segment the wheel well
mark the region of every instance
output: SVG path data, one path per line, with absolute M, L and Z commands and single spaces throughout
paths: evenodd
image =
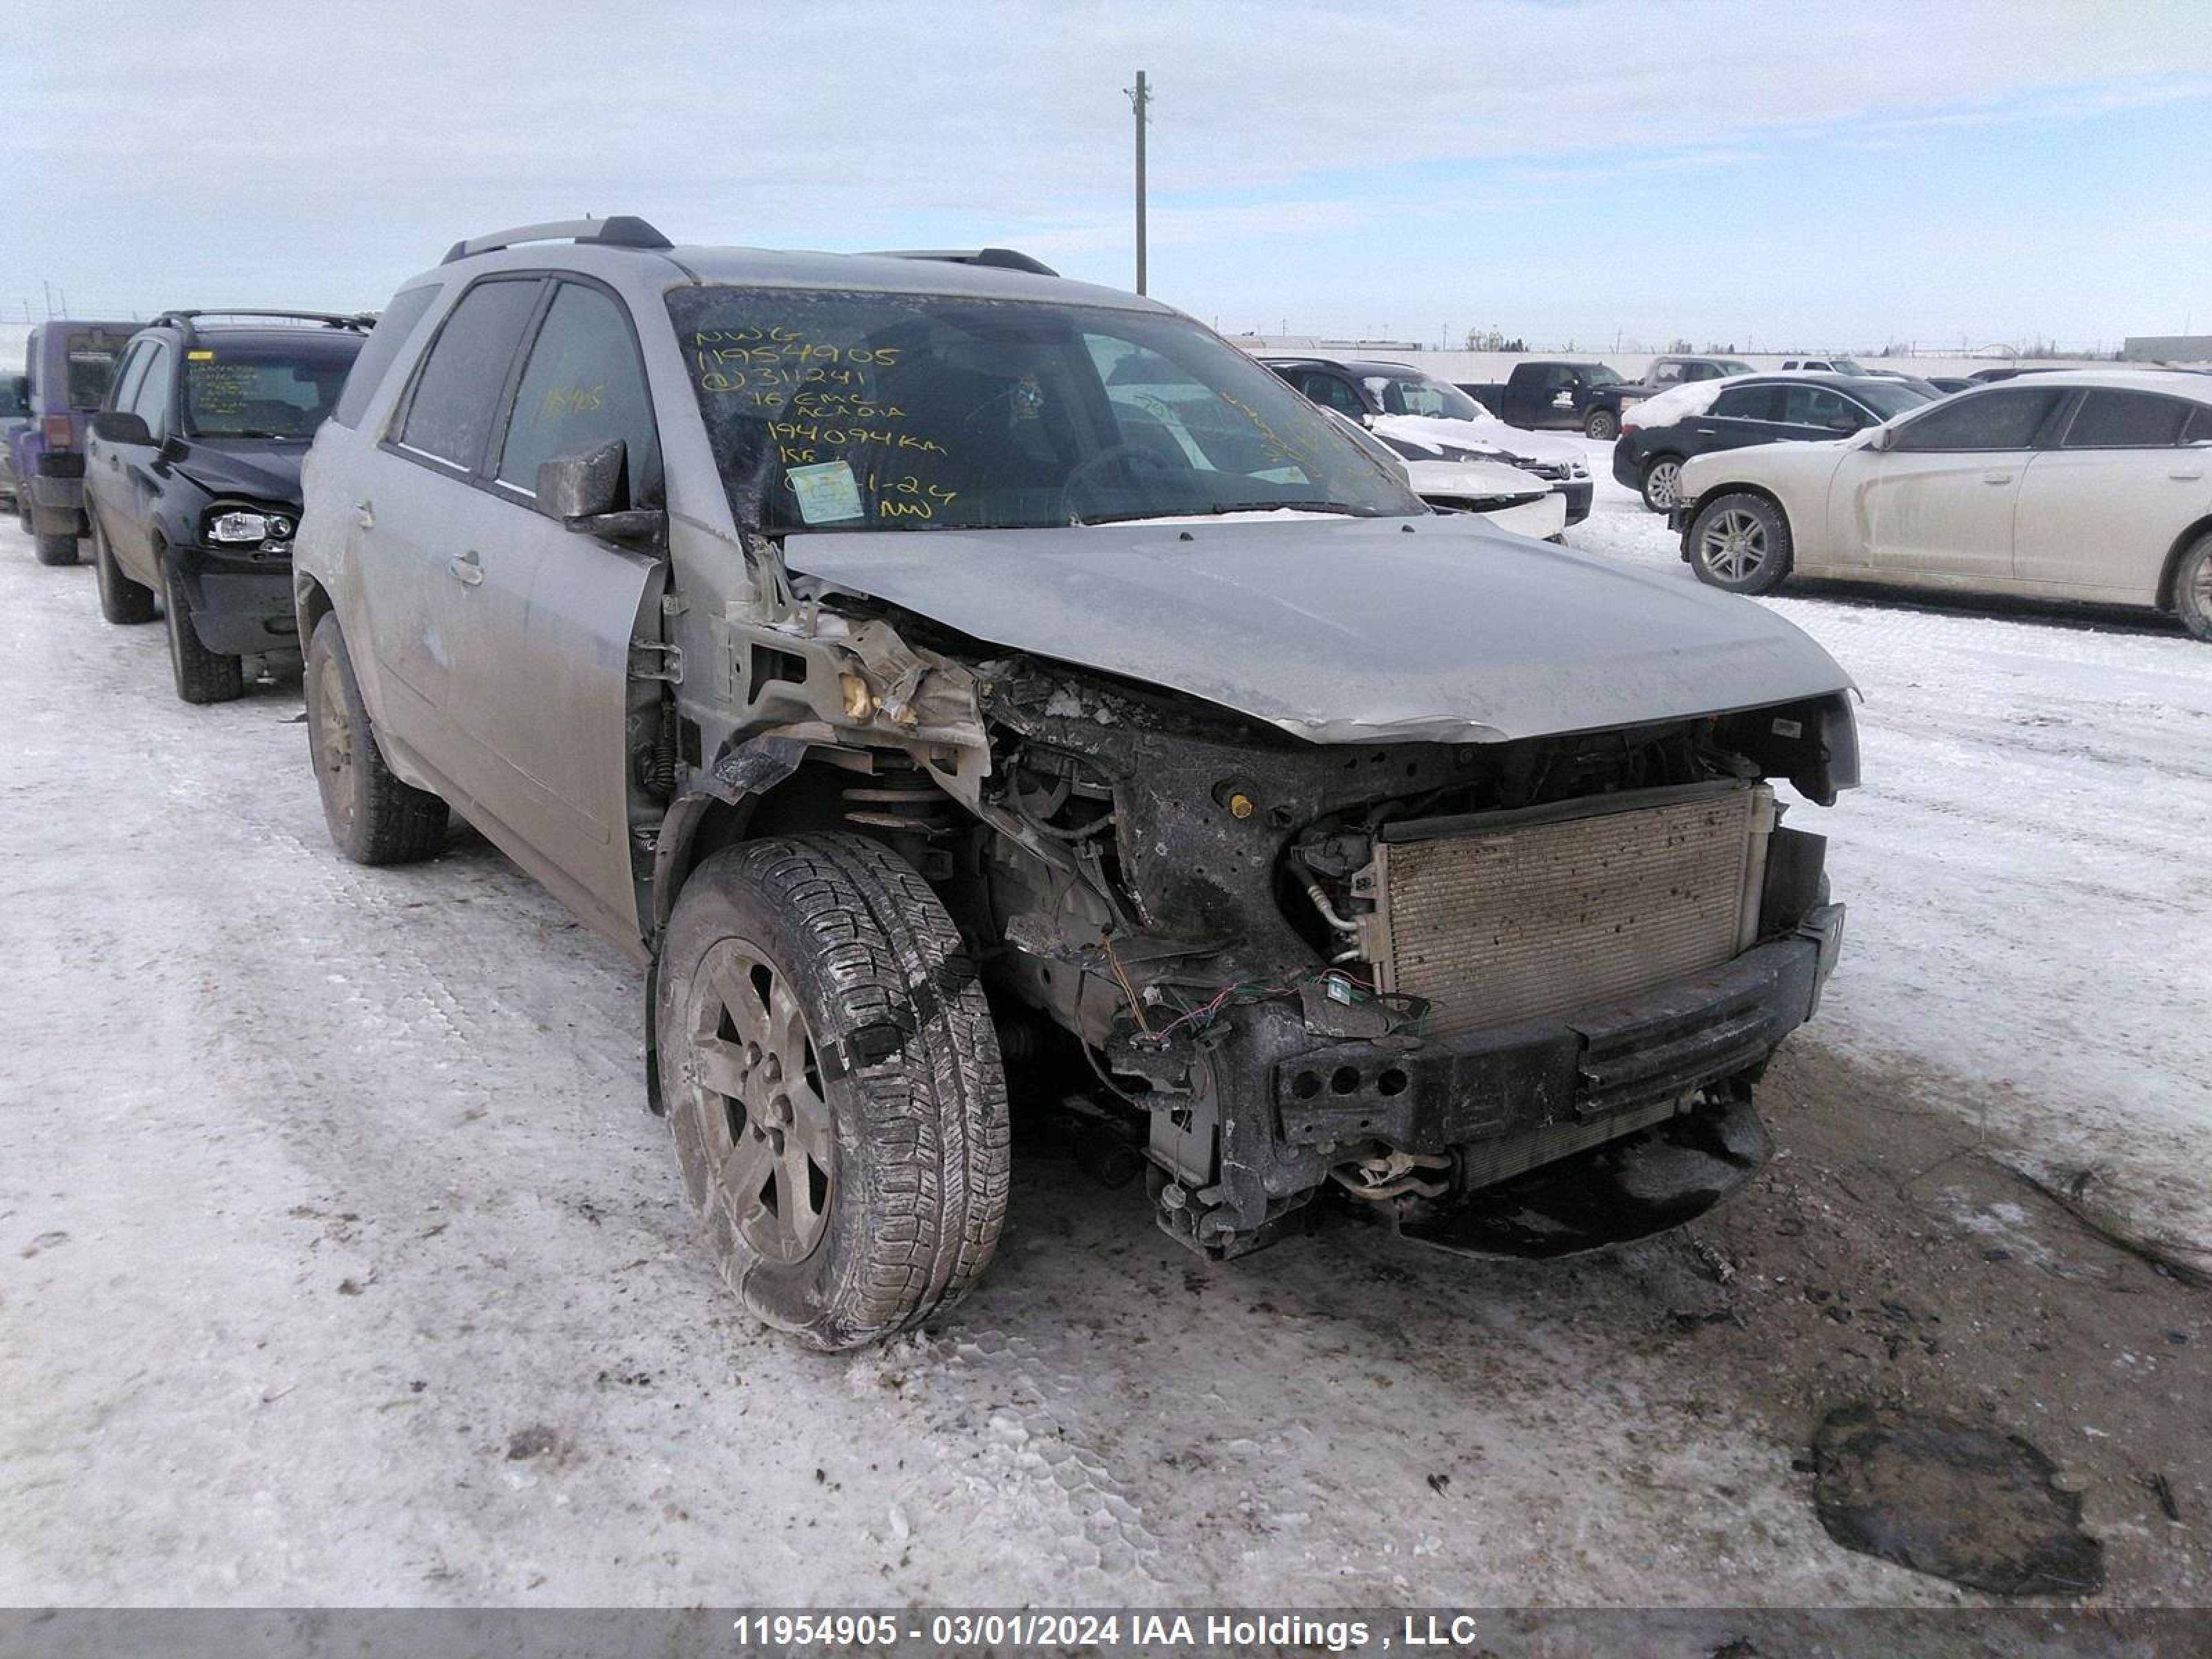
M 1690 514 L 1692 522 L 1711 502 L 1729 495 L 1747 495 L 1765 501 L 1782 516 L 1785 527 L 1790 527 L 1790 517 L 1787 509 L 1773 492 L 1756 484 L 1733 483 L 1717 485 L 1705 491 L 1691 506 Z
M 1640 470 L 1646 476 L 1659 461 L 1672 459 L 1679 464 L 1687 459 L 1678 453 L 1666 450 L 1658 450 L 1650 453 L 1644 458 Z
M 2176 581 L 2180 563 L 2198 540 L 2212 532 L 2212 515 L 2208 515 L 2186 528 L 2176 539 L 2166 558 L 2155 593 L 2155 605 L 2160 611 L 2172 611 L 2175 606 L 2174 598 Z
M 671 817 L 679 820 L 663 834 L 675 838 L 655 873 L 655 926 L 665 923 L 685 881 L 699 863 L 720 848 L 757 836 L 835 830 L 853 832 L 856 827 L 846 819 L 843 790 L 856 781 L 854 772 L 823 760 L 809 759 L 781 781 L 734 802 L 717 797 L 695 797 L 672 808 Z
M 298 627 L 297 636 L 302 648 L 312 640 L 313 631 L 322 617 L 335 608 L 326 589 L 313 576 L 295 575 L 295 600 Z

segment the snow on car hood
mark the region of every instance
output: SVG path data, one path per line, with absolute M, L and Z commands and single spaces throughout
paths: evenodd
M 1376 434 L 1430 447 L 1484 447 L 1497 449 L 1523 460 L 1587 463 L 1587 453 L 1572 440 L 1516 428 L 1495 418 L 1472 421 L 1431 416 L 1375 415 L 1369 428 Z
M 1408 459 L 1402 462 L 1414 491 L 1426 501 L 1498 497 L 1534 499 L 1551 493 L 1551 484 L 1535 475 L 1502 462 L 1484 460 L 1465 461 Z
M 1851 682 L 1826 651 L 1771 611 L 1745 599 L 1502 532 L 1468 515 L 1229 525 L 1177 529 L 1144 525 L 994 532 L 876 532 L 793 534 L 783 545 L 788 569 L 903 608 L 992 644 L 1131 677 L 1241 712 L 1317 743 L 1355 743 L 1391 738 L 1483 741 L 1569 732 L 1755 707 L 1840 690 Z

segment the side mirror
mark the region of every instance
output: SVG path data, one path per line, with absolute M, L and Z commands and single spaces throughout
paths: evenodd
M 1885 426 L 1875 428 L 1868 447 L 1877 452 L 1886 452 L 1894 447 L 1896 434 L 1893 428 Z
M 90 424 L 92 434 L 107 442 L 130 446 L 151 446 L 155 441 L 143 418 L 136 413 L 117 410 L 99 412 L 92 417 Z
M 536 495 L 538 509 L 574 532 L 611 538 L 635 538 L 655 534 L 665 527 L 665 513 L 653 509 L 625 509 L 621 505 L 627 498 L 627 453 L 624 441 L 613 440 L 588 450 L 543 461 L 538 471 Z

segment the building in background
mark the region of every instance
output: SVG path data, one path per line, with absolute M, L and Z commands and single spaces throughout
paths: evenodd
M 2187 335 L 2180 336 L 2127 337 L 2120 356 L 2124 362 L 2188 364 L 2212 364 L 2212 335 Z

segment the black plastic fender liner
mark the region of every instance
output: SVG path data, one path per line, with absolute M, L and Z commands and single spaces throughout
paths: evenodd
M 786 781 L 798 770 L 813 745 L 803 738 L 764 734 L 740 743 L 720 757 L 698 785 L 672 803 L 664 818 L 656 842 L 653 876 L 654 927 L 657 934 L 672 910 L 680 876 L 690 866 L 690 848 L 702 823 L 715 805 L 738 805 Z
M 1763 1168 L 1771 1156 L 1771 1141 L 1746 1091 L 1736 1098 L 1694 1109 L 1631 1135 L 1456 1200 L 1426 1200 L 1405 1215 L 1394 1212 L 1395 1229 L 1403 1237 L 1453 1253 L 1478 1256 L 1546 1260 L 1579 1255 L 1665 1232 L 1696 1218 L 1732 1195 Z

